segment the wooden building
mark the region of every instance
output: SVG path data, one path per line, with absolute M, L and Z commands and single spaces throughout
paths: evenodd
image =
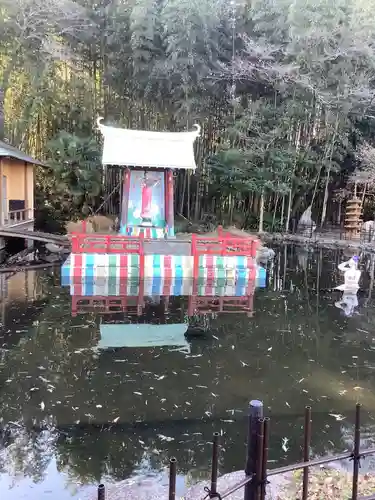
M 7 143 L 0 141 L 0 228 L 9 228 L 30 230 L 34 230 L 34 165 L 43 165 Z

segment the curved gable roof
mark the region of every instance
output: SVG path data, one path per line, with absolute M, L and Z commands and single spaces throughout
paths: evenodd
M 194 155 L 194 143 L 196 139 L 200 134 L 200 126 L 195 124 L 195 131 L 185 132 L 160 132 L 124 129 L 108 126 L 102 124 L 102 118 L 98 118 L 97 123 L 100 130 L 104 137 L 103 157 L 102 160 L 103 165 L 112 165 L 132 167 L 186 169 L 196 170 L 196 165 Z

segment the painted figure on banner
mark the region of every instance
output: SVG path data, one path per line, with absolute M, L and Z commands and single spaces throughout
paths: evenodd
M 142 220 L 142 224 L 152 224 L 152 218 L 154 210 L 153 209 L 152 200 L 153 188 L 159 184 L 160 179 L 156 178 L 149 178 L 148 173 L 144 172 L 144 177 L 142 181 L 141 208 L 141 212 L 140 216 Z
M 138 171 L 131 171 L 131 176 L 128 211 L 127 226 L 134 226 L 165 227 L 164 189 L 164 172 L 157 172 L 153 171 L 144 172 Z

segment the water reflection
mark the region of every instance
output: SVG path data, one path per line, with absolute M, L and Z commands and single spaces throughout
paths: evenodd
M 161 290 L 126 297 L 70 295 L 71 290 L 59 286 L 59 271 L 20 273 L 1 296 L 4 312 L 1 334 L 2 340 L 0 411 L 2 426 L 0 445 L 0 485 L 4 498 L 39 498 L 53 494 L 58 500 L 73 497 L 80 498 L 90 492 L 91 485 L 99 481 L 121 481 L 142 475 L 164 477 L 164 467 L 171 455 L 178 456 L 180 475 L 195 480 L 207 474 L 210 450 L 208 444 L 214 430 L 222 432 L 224 445 L 220 466 L 221 473 L 243 468 L 246 405 L 251 396 L 263 399 L 271 418 L 271 465 L 299 460 L 303 406 L 309 403 L 313 408 L 313 451 L 315 455 L 347 449 L 349 445 L 356 401 L 364 403 L 364 439 L 368 447 L 373 443 L 375 406 L 375 345 L 373 337 L 375 304 L 372 295 L 373 261 L 361 255 L 362 276 L 358 298 L 358 315 L 343 317 L 334 305 L 341 295 L 333 289 L 342 281 L 336 267 L 345 257 L 332 251 L 305 252 L 304 259 L 291 247 L 281 247 L 269 272 L 267 288 L 259 289 L 243 300 L 244 313 L 226 314 L 227 297 L 196 295 L 192 308 L 186 295 L 172 297 Z M 173 341 L 163 346 L 155 340 L 161 338 L 148 326 L 181 328 L 168 333 Z M 284 437 L 289 438 L 289 449 L 285 452 L 281 446 Z M 345 419 L 337 421 L 334 414 L 341 414 Z

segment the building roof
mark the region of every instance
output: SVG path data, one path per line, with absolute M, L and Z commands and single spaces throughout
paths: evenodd
M 5 157 L 9 158 L 16 159 L 32 164 L 39 165 L 44 165 L 40 162 L 32 158 L 16 148 L 0 140 L 0 158 Z
M 200 125 L 194 125 L 196 130 L 189 132 L 165 132 L 143 131 L 117 128 L 101 124 L 102 118 L 98 118 L 97 123 L 100 130 L 104 137 L 103 157 L 102 161 L 103 165 L 112 165 L 133 167 L 187 169 L 196 170 L 196 165 L 194 155 L 194 141 L 200 134 Z

